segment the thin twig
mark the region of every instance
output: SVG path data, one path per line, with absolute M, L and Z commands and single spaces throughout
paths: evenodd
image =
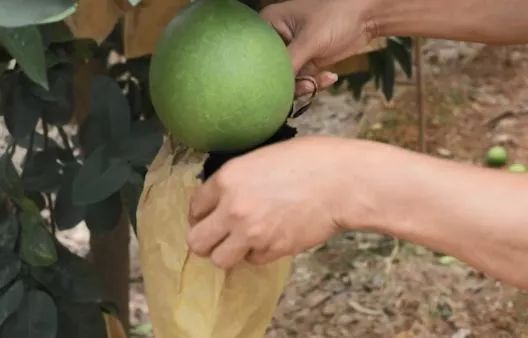
M 57 129 L 62 141 L 63 145 L 67 151 L 68 150 L 73 156 L 73 150 L 69 142 L 69 139 L 63 127 L 59 126 L 58 125 Z
M 348 302 L 349 306 L 353 308 L 356 311 L 363 314 L 374 316 L 378 316 L 383 315 L 384 312 L 382 310 L 372 309 L 368 308 L 353 300 L 349 300 Z
M 13 140 L 9 147 L 11 147 L 8 150 L 8 154 L 10 159 L 12 160 L 13 157 L 16 151 L 17 146 L 16 141 Z
M 52 198 L 51 193 L 45 193 L 45 195 L 50 213 L 50 220 L 51 230 L 54 235 L 55 235 L 56 231 L 55 214 L 54 213 L 55 211 Z M 49 132 L 48 123 L 42 118 L 43 131 L 44 141 L 44 150 L 47 150 L 49 145 Z
M 33 153 L 33 149 L 35 140 L 35 136 L 36 132 L 37 131 L 33 130 L 30 135 L 29 142 L 26 154 L 23 161 L 24 165 L 25 166 L 27 162 L 31 157 Z
M 53 203 L 51 194 L 50 193 L 46 193 L 45 195 L 50 213 L 50 222 L 52 234 L 55 235 L 56 231 L 55 211 Z
M 419 131 L 418 138 L 419 148 L 421 152 L 426 152 L 426 119 L 424 107 L 425 105 L 424 91 L 425 92 L 423 77 L 423 69 L 422 46 L 422 38 L 419 37 L 415 39 L 415 48 L 416 70 L 416 77 L 417 99 L 417 106 L 419 126 L 418 125 Z
M 42 120 L 43 129 L 44 141 L 44 150 L 48 149 L 49 141 L 48 137 L 49 131 L 47 122 L 43 119 Z
M 387 274 L 387 275 L 391 272 L 394 261 L 399 253 L 400 243 L 399 239 L 395 238 L 393 239 L 394 245 L 393 249 L 390 255 L 385 260 L 385 274 Z
M 504 112 L 503 112 L 498 115 L 491 118 L 484 122 L 483 125 L 490 129 L 494 129 L 501 121 L 501 120 L 511 118 L 517 118 L 521 116 L 521 115 L 525 115 L 528 114 L 528 110 L 524 111 L 513 111 L 509 110 Z

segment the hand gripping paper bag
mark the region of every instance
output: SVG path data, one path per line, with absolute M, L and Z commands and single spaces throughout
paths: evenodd
M 269 264 L 257 266 L 244 262 L 226 272 L 214 266 L 209 259 L 201 258 L 189 252 L 185 240 L 189 227 L 187 218 L 190 197 L 196 187 L 201 184 L 200 176 L 204 168 L 205 155 L 182 147 L 172 146 L 172 142 L 167 140 L 157 155 L 147 174 L 137 213 L 137 221 L 141 263 L 143 271 L 147 297 L 155 338 L 260 338 L 264 336 L 290 272 L 291 257 L 287 257 Z

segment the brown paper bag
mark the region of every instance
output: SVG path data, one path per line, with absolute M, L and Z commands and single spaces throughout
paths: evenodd
M 188 149 L 172 147 L 170 141 L 166 141 L 149 170 L 138 208 L 137 216 L 141 263 L 143 271 L 150 314 L 156 338 L 262 338 L 271 320 L 278 301 L 290 273 L 291 263 L 290 257 L 262 266 L 251 265 L 245 262 L 230 270 L 225 271 L 215 267 L 210 260 L 198 257 L 188 251 L 185 240 L 189 225 L 187 220 L 189 199 L 193 191 L 201 182 L 197 177 L 201 171 L 206 156 Z

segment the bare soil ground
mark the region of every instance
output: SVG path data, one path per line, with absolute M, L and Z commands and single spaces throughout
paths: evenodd
M 528 294 L 493 280 L 450 257 L 411 244 L 372 234 L 350 233 L 330 241 L 325 247 L 298 257 L 294 274 L 281 300 L 268 337 L 359 337 L 363 338 L 386 337 L 408 338 L 415 337 L 528 337 Z M 431 40 L 426 46 L 426 97 L 428 153 L 434 156 L 448 157 L 454 160 L 482 165 L 485 152 L 491 144 L 505 145 L 510 153 L 511 162 L 528 163 L 528 50 L 526 46 L 498 48 Z M 368 117 L 368 127 L 360 132 L 360 136 L 417 150 L 416 87 L 401 77 L 394 101 L 388 104 L 370 87 L 361 105 L 350 105 Z M 351 127 L 342 127 L 337 134 L 353 137 L 358 130 Z M 335 98 L 321 98 L 322 102 L 339 100 Z M 316 105 L 310 114 L 318 114 Z

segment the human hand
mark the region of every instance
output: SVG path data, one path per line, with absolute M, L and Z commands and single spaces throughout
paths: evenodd
M 209 256 L 216 265 L 223 268 L 228 268 L 245 259 L 251 263 L 258 264 L 267 263 L 284 256 L 293 255 L 323 242 L 343 229 L 340 222 L 343 204 L 346 199 L 346 210 L 358 219 L 357 224 L 368 224 L 367 217 L 363 217 L 371 208 L 365 205 L 366 193 L 353 200 L 349 183 L 353 175 L 347 167 L 356 166 L 350 158 L 351 141 L 325 137 L 303 137 L 267 146 L 227 162 L 197 190 L 191 201 L 190 218 L 192 227 L 186 239 L 191 250 L 201 256 Z
M 262 10 L 261 16 L 272 25 L 283 38 L 288 45 L 294 68 L 298 75 L 311 76 L 316 80 L 319 88 L 327 88 L 337 81 L 337 75 L 327 71 L 321 71 L 326 67 L 345 59 L 366 47 L 372 39 L 375 26 L 369 22 L 368 5 L 371 1 L 361 0 L 333 0 L 329 1 L 313 0 L 292 0 L 269 5 Z M 296 90 L 296 96 L 306 95 L 314 90 L 313 85 L 307 81 L 298 82 Z

